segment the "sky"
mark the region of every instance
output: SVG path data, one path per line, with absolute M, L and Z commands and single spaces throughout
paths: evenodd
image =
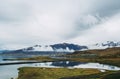
M 0 48 L 7 48 L 12 49 L 39 44 L 51 44 L 67 42 L 68 43 L 73 43 L 81 45 L 91 44 L 108 41 L 120 41 L 120 35 L 119 37 L 120 31 L 120 0 L 0 0 Z

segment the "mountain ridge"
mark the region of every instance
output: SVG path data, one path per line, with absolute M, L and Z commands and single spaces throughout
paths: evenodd
M 89 45 L 88 48 L 91 49 L 103 49 L 116 47 L 120 47 L 120 41 L 116 42 L 117 41 L 105 41 L 107 42 L 92 44 L 94 45 Z
M 87 46 L 83 46 L 75 44 L 63 43 L 58 43 L 60 44 L 47 45 L 41 46 L 43 45 L 35 45 L 31 47 L 25 48 L 23 48 L 23 51 L 49 51 L 62 52 L 71 52 L 79 50 L 88 49 Z
M 11 51 L 3 52 L 3 54 L 12 54 L 10 55 L 15 54 L 19 54 L 17 55 L 21 54 L 24 55 L 22 54 L 33 55 L 51 55 L 64 54 L 71 53 L 75 51 L 84 50 L 88 49 L 88 47 L 86 46 L 81 46 L 76 44 L 62 43 L 58 43 L 60 44 L 47 45 L 41 46 L 43 45 L 36 45 L 29 47 L 16 50 Z
M 35 54 L 33 53 L 40 54 L 56 54 L 60 53 L 64 54 L 68 53 L 72 53 L 76 51 L 82 51 L 92 49 L 103 49 L 116 47 L 120 47 L 120 42 L 108 41 L 103 43 L 98 43 L 91 45 L 79 45 L 71 43 L 61 43 L 50 45 L 36 45 L 29 47 L 19 49 L 15 50 L 12 50 L 8 51 L 10 50 L 6 51 L 8 50 L 1 52 L 4 53 L 12 53 L 10 54 L 15 53 L 13 54 L 17 53 L 20 53 L 25 54 L 23 53 L 30 54 L 30 53 L 33 54 L 31 53 Z

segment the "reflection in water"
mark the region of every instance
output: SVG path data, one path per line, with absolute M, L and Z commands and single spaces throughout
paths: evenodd
M 59 62 L 52 62 L 40 63 L 36 63 L 34 66 L 34 64 L 31 66 L 36 67 L 62 67 L 75 68 L 88 68 L 99 69 L 112 70 L 120 70 L 120 68 L 115 66 L 108 65 L 96 63 L 87 63 L 73 62 L 65 61 L 61 61 Z
M 70 68 L 89 68 L 100 69 L 102 73 L 103 72 L 106 70 L 120 70 L 120 68 L 115 66 L 108 65 L 96 63 L 85 63 L 75 62 L 65 61 L 61 61 L 59 62 L 46 62 L 40 63 L 26 64 L 22 64 L 10 65 L 0 66 L 0 79 L 12 79 L 10 78 L 14 77 L 14 79 L 18 76 L 18 70 L 16 70 L 20 67 L 40 67 L 55 68 L 65 67 Z M 16 62 L 14 61 L 2 61 L 2 57 L 0 57 L 0 63 L 5 62 Z M 19 60 L 18 62 L 20 62 Z
M 112 70 L 120 70 L 120 68 L 115 66 L 108 65 L 97 63 L 88 63 L 84 64 L 80 64 L 73 67 L 76 68 L 88 68 L 99 69 Z
M 78 62 L 80 63 L 76 62 L 72 62 L 66 61 L 63 61 L 59 62 L 53 62 L 52 65 L 55 66 L 59 66 L 64 67 L 73 66 L 81 64 L 85 64 L 86 63 L 82 63 Z

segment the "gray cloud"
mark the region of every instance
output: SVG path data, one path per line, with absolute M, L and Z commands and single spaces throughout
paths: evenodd
M 29 17 L 30 11 L 29 6 L 24 3 L 20 2 L 21 1 L 18 2 L 14 0 L 9 1 L 11 0 L 3 0 L 5 1 L 1 0 L 0 1 L 0 22 L 3 23 L 1 22 L 5 23 L 9 23 L 22 21 L 26 19 L 27 17 L 28 15 Z
M 15 45 L 21 46 L 37 44 L 38 43 L 43 44 L 50 43 L 65 42 L 63 41 L 82 43 L 87 42 L 92 39 L 94 41 L 98 39 L 96 39 L 99 34 L 92 34 L 92 38 L 90 33 L 94 33 L 96 29 L 94 28 L 98 28 L 97 30 L 99 31 L 98 29 L 109 28 L 104 26 L 105 23 L 112 22 L 108 20 L 110 19 L 114 19 L 112 18 L 117 15 L 120 11 L 120 4 L 119 6 L 120 1 L 118 0 L 83 0 L 36 0 L 32 1 L 28 0 L 0 0 L 0 36 L 1 44 L 15 47 Z M 111 34 L 107 34 L 106 36 L 111 36 Z M 116 28 L 118 28 L 119 22 Z M 105 30 L 109 31 L 111 30 L 107 29 Z M 102 26 L 102 28 L 98 27 Z M 115 21 L 117 20 L 112 20 Z
M 104 17 L 105 16 L 111 16 L 119 12 L 120 10 L 120 4 L 119 6 L 120 2 L 119 0 L 114 1 L 116 0 L 96 0 L 94 3 L 93 7 L 93 11 L 92 9 L 93 13 L 98 13 L 102 16 Z

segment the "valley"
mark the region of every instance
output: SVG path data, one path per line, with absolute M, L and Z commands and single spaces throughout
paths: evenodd
M 120 47 L 112 47 L 104 49 L 95 49 L 79 50 L 78 51 L 76 47 L 73 46 L 74 50 L 76 48 L 75 52 L 65 51 L 65 49 L 68 47 L 64 47 L 64 52 L 63 50 L 62 50 L 58 52 L 48 51 L 33 51 L 33 48 L 28 50 L 28 48 L 18 50 L 10 51 L 9 53 L 9 51 L 1 53 L 2 61 L 0 66 L 3 67 L 3 68 L 8 66 L 9 67 L 14 68 L 15 72 L 13 73 L 17 73 L 19 72 L 19 74 L 14 75 L 13 79 L 14 78 L 21 79 L 59 79 L 110 79 L 114 78 L 119 79 L 120 77 L 118 74 L 120 73 Z M 64 43 L 63 47 L 65 45 Z M 15 65 L 17 67 L 14 67 Z M 19 71 L 17 71 L 18 68 Z M 12 79 L 12 74 L 11 77 Z M 69 75 L 68 73 L 69 71 Z

